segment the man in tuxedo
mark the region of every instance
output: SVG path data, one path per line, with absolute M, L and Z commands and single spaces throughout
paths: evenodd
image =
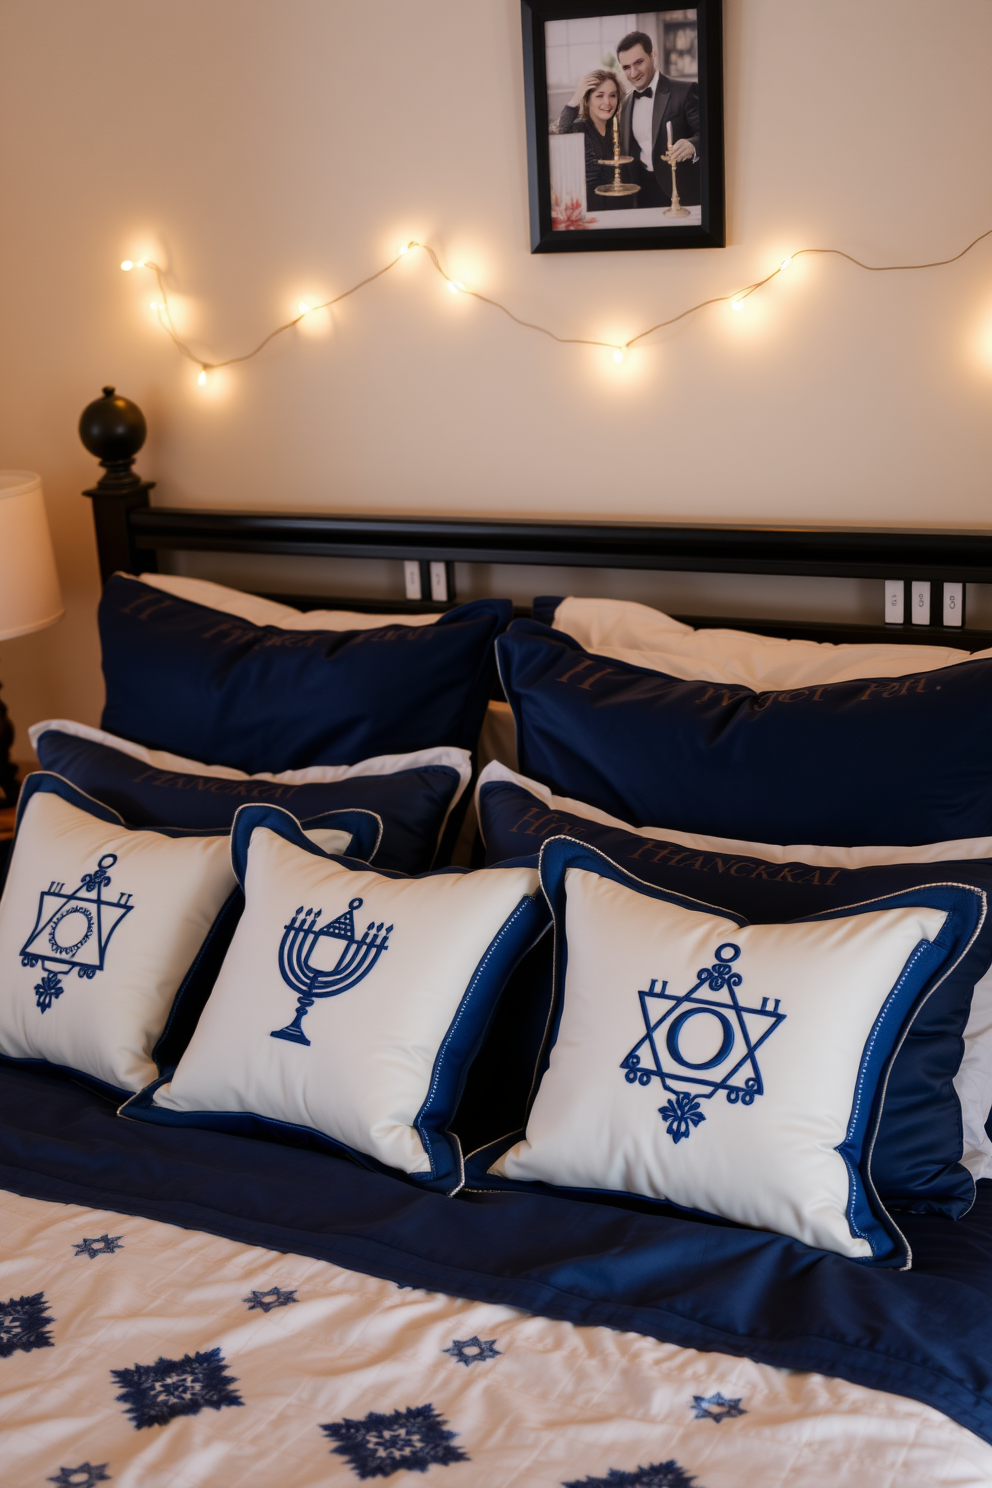
M 671 165 L 661 158 L 668 152 L 669 124 L 673 143 L 672 152 L 678 164 L 677 185 L 681 202 L 686 206 L 700 203 L 699 144 L 699 100 L 697 83 L 670 78 L 659 71 L 655 44 L 646 32 L 634 31 L 624 36 L 617 48 L 617 60 L 633 90 L 623 102 L 620 120 L 622 154 L 634 156 L 634 178 L 641 187 L 632 204 L 645 208 L 671 205 Z

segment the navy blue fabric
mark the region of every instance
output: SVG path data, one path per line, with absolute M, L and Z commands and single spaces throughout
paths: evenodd
M 847 869 L 816 867 L 799 862 L 776 864 L 742 853 L 704 851 L 606 826 L 564 809 L 552 809 L 524 788 L 510 782 L 496 780 L 481 787 L 479 811 L 487 864 L 518 858 L 535 861 L 542 842 L 561 833 L 590 844 L 645 882 L 703 901 L 755 923 L 772 923 L 810 917 L 834 908 L 942 880 L 970 884 L 992 900 L 992 860 Z M 960 1103 L 952 1082 L 960 1065 L 973 988 L 992 963 L 992 915 L 987 917 L 976 940 L 960 964 L 917 1015 L 892 1066 L 872 1159 L 872 1178 L 887 1206 L 962 1215 L 973 1201 L 974 1183 L 960 1161 L 963 1137 Z
M 873 1263 L 903 1265 L 906 1259 L 904 1236 L 879 1199 L 868 1163 L 881 1112 L 886 1075 L 904 1030 L 949 969 L 962 959 L 987 913 L 987 899 L 983 890 L 947 882 L 909 888 L 890 895 L 826 910 L 803 918 L 807 922 L 915 906 L 933 907 L 947 912 L 945 922 L 933 942 L 920 941 L 881 1007 L 871 1035 L 866 1043 L 857 1083 L 866 1098 L 854 1108 L 844 1142 L 838 1148 L 850 1174 L 851 1196 L 847 1211 L 852 1229 L 870 1243 Z M 569 869 L 581 869 L 620 884 L 646 897 L 711 914 L 714 906 L 647 883 L 617 865 L 603 853 L 569 837 L 558 836 L 545 843 L 540 852 L 541 882 L 553 915 L 555 930 L 554 997 L 548 1035 L 537 1073 L 545 1074 L 557 1036 L 567 991 L 566 875 Z M 476 1153 L 466 1166 L 468 1186 L 548 1189 L 548 1184 L 523 1184 L 488 1174 L 490 1164 L 524 1134 L 510 1133 L 483 1153 Z M 741 925 L 748 923 L 742 916 L 727 915 Z
M 665 674 L 588 653 L 568 635 L 522 619 L 496 644 L 501 680 L 516 721 L 519 769 L 561 794 L 588 802 L 637 826 L 654 825 L 752 841 L 846 845 L 922 843 L 992 835 L 992 659 L 968 662 L 908 677 L 873 679 L 758 693 L 744 687 L 675 679 Z
M 502 989 L 517 966 L 548 928 L 549 914 L 543 897 L 524 895 L 482 954 L 437 1052 L 428 1095 L 413 1122 L 430 1161 L 430 1173 L 408 1175 L 411 1182 L 448 1193 L 463 1182 L 462 1150 L 450 1127 L 462 1097 L 468 1072 L 488 1029 Z M 216 1112 L 212 1111 L 176 1112 L 154 1104 L 155 1085 L 151 1085 L 128 1102 L 124 1112 L 133 1119 L 164 1125 L 203 1127 L 234 1134 L 265 1137 L 328 1152 L 341 1152 L 375 1171 L 390 1172 L 382 1163 L 317 1130 L 245 1111 Z M 368 865 L 324 852 L 305 836 L 300 825 L 284 808 L 248 804 L 239 809 L 232 830 L 232 861 L 240 886 L 244 889 L 253 833 L 261 827 L 275 833 L 301 851 L 355 871 L 366 871 Z M 438 873 L 460 873 L 466 870 L 448 868 Z M 405 877 L 391 872 L 387 877 Z
M 561 596 L 538 596 L 533 598 L 531 609 L 532 620 L 549 627 L 553 626 L 554 619 L 559 605 L 563 602 Z
M 433 861 L 443 821 L 459 782 L 459 773 L 449 766 L 429 765 L 382 775 L 365 775 L 332 782 L 295 785 L 255 779 L 240 780 L 168 770 L 149 765 L 114 747 L 50 728 L 37 738 L 37 753 L 43 769 L 55 771 L 112 808 L 135 826 L 229 829 L 239 805 L 251 802 L 269 802 L 283 806 L 302 821 L 342 808 L 365 808 L 382 818 L 382 838 L 375 855 L 376 866 L 411 873 L 425 871 Z M 363 856 L 353 847 L 351 856 Z
M 363 631 L 296 631 L 261 625 L 178 598 L 119 573 L 107 581 L 98 611 L 107 699 L 101 726 L 109 732 L 191 758 L 253 772 L 278 772 L 320 764 L 351 764 L 367 758 L 443 745 L 475 749 L 493 679 L 493 639 L 509 622 L 512 610 L 509 600 L 480 600 L 455 608 L 427 626 L 390 625 Z
M 623 1207 L 521 1193 L 479 1194 L 448 1199 L 328 1156 L 213 1132 L 143 1126 L 116 1119 L 109 1103 L 53 1075 L 0 1068 L 0 1187 L 43 1200 L 95 1206 L 220 1235 L 235 1241 L 307 1256 L 409 1286 L 520 1309 L 582 1325 L 633 1331 L 681 1346 L 745 1356 L 773 1366 L 819 1372 L 923 1401 L 992 1442 L 992 1184 L 982 1182 L 974 1211 L 956 1225 L 938 1216 L 906 1216 L 915 1264 L 910 1273 L 860 1266 L 777 1235 Z

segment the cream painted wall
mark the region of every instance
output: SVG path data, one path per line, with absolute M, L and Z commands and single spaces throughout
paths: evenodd
M 151 282 L 119 272 L 120 259 L 153 250 L 169 267 L 184 331 L 211 358 L 241 353 L 307 296 L 334 293 L 382 263 L 411 235 L 430 241 L 459 278 L 568 334 L 623 337 L 701 297 L 732 291 L 802 244 L 831 244 L 879 263 L 946 257 L 992 223 L 988 162 L 992 152 L 992 3 L 972 0 L 727 0 L 726 99 L 730 246 L 725 251 L 533 256 L 528 252 L 519 7 L 511 0 L 0 0 L 0 466 L 38 469 L 44 478 L 69 613 L 54 631 L 3 646 L 0 671 L 18 728 L 45 714 L 97 719 L 100 696 L 93 611 L 98 587 L 88 508 L 77 493 L 96 471 L 75 438 L 78 411 L 109 380 L 144 407 L 152 433 L 139 465 L 168 504 L 988 526 L 992 360 L 992 239 L 955 267 L 916 275 L 862 275 L 838 260 L 805 259 L 738 316 L 718 307 L 659 336 L 618 370 L 604 353 L 558 346 L 520 331 L 486 307 L 450 297 L 423 260 L 413 260 L 337 312 L 326 336 L 293 333 L 250 366 L 217 378 L 205 393 L 154 324 Z

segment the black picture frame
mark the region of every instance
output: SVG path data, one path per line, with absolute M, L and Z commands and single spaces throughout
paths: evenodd
M 696 0 L 693 7 L 657 4 L 650 8 L 658 12 L 695 9 L 698 41 L 698 82 L 700 117 L 699 178 L 699 220 L 686 225 L 597 227 L 592 230 L 571 231 L 553 228 L 546 38 L 546 22 L 630 14 L 628 6 L 601 0 L 581 4 L 581 0 L 521 0 L 528 162 L 528 183 L 532 253 L 725 247 L 726 239 L 723 85 L 722 0 Z

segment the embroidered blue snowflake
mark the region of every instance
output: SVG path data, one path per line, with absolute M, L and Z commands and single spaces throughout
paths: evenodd
M 693 1126 L 697 1126 L 705 1120 L 698 1099 L 686 1092 L 675 1094 L 673 1100 L 668 1101 L 663 1107 L 659 1108 L 659 1113 L 666 1122 L 666 1129 L 676 1144 L 690 1135 Z
M 123 1404 L 136 1429 L 166 1424 L 175 1417 L 198 1414 L 204 1407 L 218 1410 L 226 1406 L 240 1406 L 244 1403 L 234 1387 L 238 1382 L 226 1372 L 226 1365 L 219 1347 L 203 1353 L 187 1354 L 177 1361 L 161 1357 L 153 1364 L 111 1371 L 114 1380 L 125 1388 L 115 1398 Z
M 48 1329 L 54 1321 L 48 1311 L 49 1306 L 42 1291 L 32 1295 L 9 1299 L 4 1303 L 0 1303 L 0 1357 L 8 1357 L 17 1351 L 27 1352 L 39 1348 L 55 1346 Z
M 473 1363 L 488 1360 L 500 1355 L 502 1351 L 495 1348 L 496 1340 L 481 1341 L 477 1335 L 467 1340 L 453 1340 L 452 1346 L 442 1351 L 446 1354 L 453 1356 L 457 1361 L 467 1366 Z
M 347 1459 L 354 1473 L 361 1479 L 389 1476 L 401 1470 L 425 1472 L 432 1466 L 471 1460 L 462 1450 L 452 1444 L 457 1433 L 446 1429 L 446 1421 L 428 1404 L 390 1413 L 371 1412 L 360 1420 L 345 1418 L 339 1422 L 322 1425 L 320 1429 L 339 1445 L 332 1448 L 332 1452 Z
M 571 1481 L 563 1484 L 561 1488 L 692 1488 L 696 1481 L 693 1475 L 687 1474 L 674 1460 L 638 1468 L 631 1472 L 611 1468 L 605 1476 Z
M 272 1310 L 290 1305 L 297 1302 L 296 1289 L 282 1290 L 276 1286 L 265 1291 L 253 1290 L 249 1296 L 241 1299 L 248 1306 L 248 1310 L 262 1310 L 265 1314 Z
M 108 1464 L 93 1465 L 87 1462 L 74 1468 L 62 1467 L 57 1476 L 49 1478 L 45 1481 L 58 1485 L 62 1488 L 94 1488 L 98 1483 L 110 1481 L 110 1476 L 106 1471 Z
M 748 1412 L 741 1407 L 741 1397 L 734 1399 L 727 1399 L 720 1392 L 708 1397 L 693 1396 L 692 1407 L 695 1419 L 709 1419 L 718 1424 L 724 1419 L 740 1417 Z
M 90 1259 L 102 1254 L 111 1254 L 123 1247 L 123 1236 L 110 1237 L 107 1233 L 93 1239 L 84 1238 L 82 1242 L 72 1245 L 76 1256 L 87 1255 Z

